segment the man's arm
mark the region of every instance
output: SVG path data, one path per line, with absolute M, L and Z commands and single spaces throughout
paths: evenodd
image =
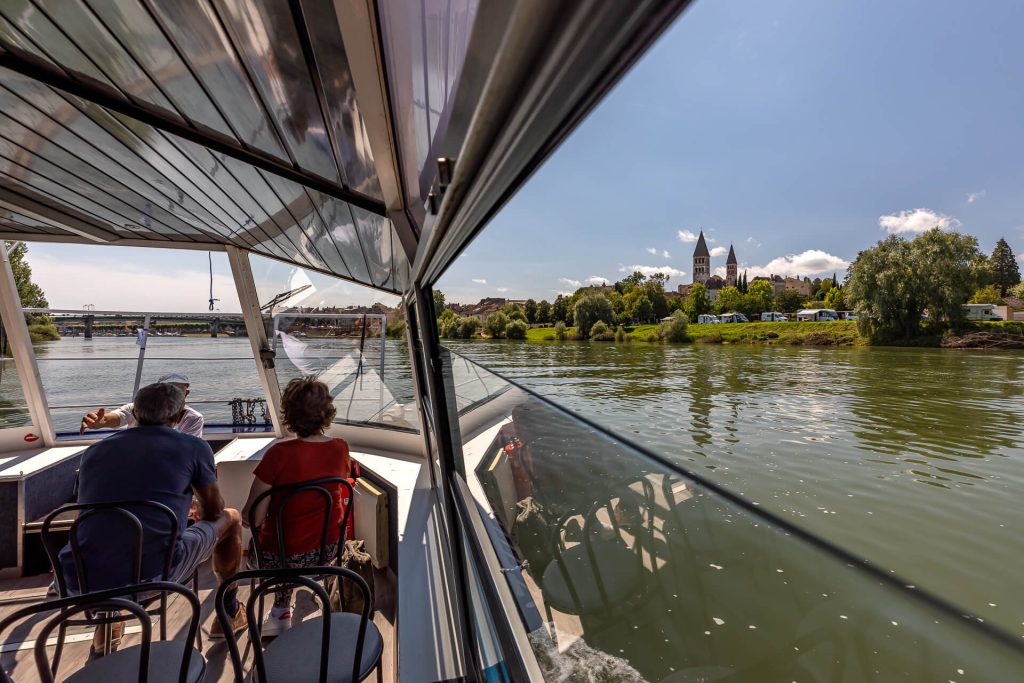
M 82 419 L 80 429 L 80 434 L 84 433 L 87 429 L 102 429 L 107 428 L 114 429 L 120 426 L 122 421 L 120 412 L 115 410 L 108 413 L 101 407 L 97 411 L 86 414 Z
M 207 521 L 216 521 L 220 516 L 224 510 L 225 506 L 224 500 L 220 492 L 218 484 L 215 482 L 207 485 L 197 486 L 193 486 L 194 492 L 200 503 L 201 515 L 201 519 Z

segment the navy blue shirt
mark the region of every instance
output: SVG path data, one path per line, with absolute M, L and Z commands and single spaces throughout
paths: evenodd
M 205 486 L 216 482 L 212 449 L 205 441 L 164 426 L 140 426 L 116 433 L 89 447 L 84 453 L 80 469 L 78 503 L 109 502 L 123 500 L 147 500 L 162 503 L 171 509 L 177 518 L 179 535 L 186 528 L 193 486 Z M 79 524 L 78 533 L 89 592 L 131 584 L 135 536 L 130 527 L 113 515 L 102 512 Z M 170 521 L 162 511 L 141 507 L 129 510 L 138 517 L 143 527 L 143 558 L 141 576 L 143 580 L 161 578 L 165 554 L 168 543 L 175 543 L 175 554 L 172 565 L 178 560 L 177 539 L 170 539 Z M 78 583 L 69 545 L 59 554 L 64 573 L 71 591 L 78 592 Z

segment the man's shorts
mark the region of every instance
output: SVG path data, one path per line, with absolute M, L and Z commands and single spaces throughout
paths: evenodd
M 171 569 L 169 580 L 180 583 L 184 583 L 190 580 L 197 567 L 211 556 L 218 539 L 217 525 L 213 522 L 207 521 L 198 521 L 184 530 L 179 538 L 175 552 L 176 560 Z

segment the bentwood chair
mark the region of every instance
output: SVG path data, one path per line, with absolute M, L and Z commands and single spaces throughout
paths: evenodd
M 201 653 L 191 645 L 199 629 L 200 605 L 194 593 L 180 584 L 169 582 L 148 582 L 104 591 L 57 599 L 32 605 L 14 612 L 0 622 L 0 643 L 11 627 L 48 613 L 54 613 L 44 624 L 35 641 L 34 658 L 39 681 L 53 682 L 57 664 L 49 662 L 47 654 L 48 640 L 55 629 L 63 629 L 72 621 L 84 621 L 106 625 L 137 622 L 140 629 L 140 643 L 92 661 L 63 680 L 67 683 L 108 683 L 116 681 L 137 681 L 145 683 L 199 683 L 205 674 L 206 663 Z M 168 595 L 178 595 L 184 598 L 190 610 L 187 635 L 184 640 L 153 641 L 150 615 L 139 603 L 139 594 L 160 594 L 165 602 Z M 0 683 L 13 683 L 13 679 L 0 668 Z
M 141 584 L 144 531 L 141 522 L 131 509 L 151 509 L 166 517 L 169 531 L 164 543 L 160 580 L 169 580 L 171 571 L 175 544 L 178 537 L 178 521 L 176 515 L 166 505 L 153 501 L 129 500 L 98 503 L 77 503 L 65 505 L 52 512 L 44 519 L 41 531 L 42 542 L 52 565 L 60 597 L 67 598 L 71 594 L 58 556 L 63 546 L 62 540 L 51 528 L 56 520 L 69 512 L 78 513 L 68 532 L 68 537 L 79 593 L 90 593 L 89 563 L 81 548 L 79 533 L 86 522 L 126 526 L 132 536 L 129 553 L 125 553 L 125 547 L 110 548 L 109 552 L 122 553 L 125 570 L 124 585 Z M 54 674 L 59 665 L 68 626 L 100 626 L 105 628 L 104 654 L 108 654 L 111 646 L 111 622 L 97 622 L 88 617 L 60 621 L 53 663 Z M 167 640 L 167 593 L 152 593 L 144 591 L 140 603 L 151 616 L 158 616 L 160 620 L 160 639 Z M 198 570 L 192 575 L 193 591 L 198 591 Z M 201 634 L 197 634 L 197 645 L 202 648 Z
M 320 542 L 317 565 L 322 566 L 333 564 L 340 566 L 346 540 L 348 524 L 354 501 L 354 489 L 347 479 L 340 477 L 328 477 L 272 487 L 256 498 L 249 510 L 247 521 L 252 531 L 252 546 L 254 553 L 249 559 L 249 568 L 260 569 L 262 550 L 259 539 L 260 535 L 255 516 L 262 501 L 270 499 L 271 505 L 262 524 L 274 523 L 276 532 L 277 547 L 269 550 L 276 553 L 278 567 L 288 567 L 286 547 L 285 520 L 289 505 L 294 505 L 304 498 L 317 497 L 322 507 L 322 516 L 320 520 Z M 339 539 L 334 557 L 328 557 L 331 513 L 336 503 L 334 496 L 327 488 L 333 485 L 340 485 L 343 495 L 347 495 L 347 503 L 342 499 L 344 509 L 340 522 Z M 258 610 L 263 613 L 264 604 L 261 597 Z
M 299 568 L 245 570 L 223 581 L 217 591 L 215 607 L 224 631 L 234 670 L 236 683 L 242 683 L 244 674 L 243 664 L 227 612 L 224 598 L 227 590 L 234 582 L 255 579 L 260 581 L 247 598 L 246 605 L 249 634 L 255 661 L 253 680 L 262 683 L 306 682 L 335 683 L 359 683 L 377 668 L 378 681 L 382 680 L 381 659 L 383 652 L 383 637 L 370 618 L 373 609 L 370 588 L 357 573 L 339 566 Z M 263 648 L 260 643 L 260 619 L 255 610 L 256 603 L 267 593 L 298 586 L 308 588 L 315 596 L 322 614 L 294 625 Z M 326 577 L 354 582 L 363 596 L 363 608 L 360 614 L 330 611 L 330 598 L 326 589 L 318 582 Z

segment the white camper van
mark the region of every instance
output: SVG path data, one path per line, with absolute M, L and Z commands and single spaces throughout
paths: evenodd
M 785 314 L 780 312 L 762 312 L 760 318 L 761 322 L 786 322 L 787 318 Z
M 999 315 L 995 312 L 995 304 L 964 304 L 963 306 L 967 320 L 976 321 L 999 321 L 1004 319 Z
M 834 321 L 838 320 L 838 316 L 835 310 L 831 309 L 804 309 L 797 312 L 797 322 L 817 322 Z

